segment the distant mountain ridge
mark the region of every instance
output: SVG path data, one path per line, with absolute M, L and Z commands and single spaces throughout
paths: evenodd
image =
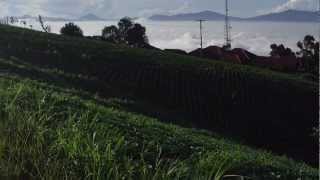
M 275 13 L 271 13 L 269 14 L 246 18 L 235 17 L 231 16 L 229 20 L 238 21 L 274 21 L 295 22 L 320 22 L 320 18 L 318 13 L 316 12 L 307 11 L 293 10 L 288 10 L 283 12 Z M 192 13 L 188 13 L 173 15 L 154 15 L 149 18 L 150 20 L 161 21 L 191 21 L 201 19 L 216 21 L 221 21 L 225 19 L 225 15 L 223 14 L 210 11 L 202 11 L 204 12 Z
M 99 17 L 91 13 L 90 13 L 88 14 L 87 14 L 78 18 L 73 19 L 69 18 L 55 17 L 49 17 L 43 16 L 43 19 L 46 21 L 102 21 L 106 19 L 104 19 Z M 16 18 L 21 19 L 33 19 L 37 20 L 38 18 L 38 16 L 24 15 Z
M 211 11 L 201 11 L 203 12 L 191 13 L 179 14 L 170 16 L 168 15 L 156 15 L 152 16 L 149 18 L 150 20 L 167 21 L 182 21 L 197 20 L 201 19 L 210 20 L 217 20 L 215 21 L 224 20 L 226 15 Z M 241 20 L 241 18 L 237 17 L 230 17 L 231 20 Z
M 95 21 L 106 20 L 102 18 L 101 18 L 94 14 L 90 13 L 88 14 L 83 16 L 77 19 L 77 20 L 84 21 Z
M 59 17 L 48 17 L 44 16 L 42 17 L 44 21 L 72 21 L 72 19 L 70 19 Z M 37 20 L 40 18 L 37 16 L 24 15 L 16 18 L 21 19 L 32 19 Z
M 70 19 L 59 17 L 49 17 L 43 16 L 43 19 L 46 21 L 73 21 Z M 26 19 L 33 19 L 37 20 L 39 18 L 38 16 L 24 15 L 16 18 L 21 19 L 23 20 Z
M 305 22 L 319 22 L 320 18 L 318 12 L 307 11 L 293 10 L 288 10 L 286 11 L 285 11 L 277 13 L 272 13 L 264 15 L 262 15 L 250 18 L 247 18 L 247 20 L 260 21 L 280 21 Z

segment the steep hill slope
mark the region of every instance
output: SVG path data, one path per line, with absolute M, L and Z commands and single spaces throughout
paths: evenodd
M 140 103 L 127 109 L 166 120 L 168 116 L 173 118 L 171 122 L 179 124 L 187 124 L 193 127 L 204 128 L 230 136 L 239 138 L 244 143 L 268 149 L 280 154 L 284 154 L 316 165 L 318 157 L 317 149 L 318 147 L 316 138 L 312 137 L 314 127 L 317 127 L 318 88 L 316 84 L 302 80 L 296 77 L 255 68 L 211 61 L 157 51 L 131 48 L 92 40 L 72 38 L 5 26 L 0 26 L 0 57 L 4 58 L 2 65 L 12 71 L 14 66 L 18 75 L 23 75 L 35 79 L 48 80 L 56 84 L 61 84 L 61 77 L 70 87 L 87 91 L 105 99 L 115 96 L 120 98 Z
M 156 119 L 134 113 L 128 112 L 120 106 L 121 99 L 102 103 L 99 98 L 87 92 L 61 87 L 26 79 L 10 72 L 4 73 L 1 65 L 0 82 L 0 179 L 80 179 L 165 179 L 211 179 L 222 174 L 239 174 L 248 176 L 255 179 L 296 179 L 300 177 L 312 179 L 317 179 L 317 171 L 301 163 L 297 163 L 284 157 L 277 157 L 269 153 L 252 149 L 208 132 L 182 128 L 177 126 L 161 123 Z M 19 68 L 28 70 L 27 67 L 20 66 Z

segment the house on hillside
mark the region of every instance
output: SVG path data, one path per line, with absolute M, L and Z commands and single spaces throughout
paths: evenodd
M 216 46 L 210 46 L 203 49 L 201 54 L 201 49 L 197 49 L 189 53 L 189 55 L 199 57 L 215 60 L 230 62 L 237 64 L 251 65 L 283 72 L 295 72 L 299 70 L 301 66 L 301 60 L 293 55 L 289 56 L 278 56 L 270 57 L 262 56 L 258 56 L 246 50 L 240 48 L 236 48 L 230 51 L 227 51 L 220 47 Z
M 210 46 L 202 50 L 202 56 L 201 55 L 201 49 L 197 49 L 189 53 L 189 55 L 198 57 L 203 57 L 208 59 L 217 60 L 235 63 L 238 64 L 245 64 L 248 60 L 248 58 L 246 54 L 242 54 L 239 52 L 227 51 L 220 47 L 216 46 Z

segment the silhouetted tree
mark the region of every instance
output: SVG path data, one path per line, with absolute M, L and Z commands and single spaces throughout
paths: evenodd
M 291 56 L 295 56 L 294 52 L 289 48 L 285 48 L 283 44 L 278 45 L 276 44 L 272 44 L 270 47 L 272 51 L 270 53 L 271 56 L 274 57 L 280 57 Z
M 127 37 L 129 29 L 131 29 L 133 26 L 134 25 L 132 19 L 129 17 L 125 17 L 121 19 L 120 20 L 118 24 L 120 39 L 120 40 L 125 42 L 126 44 L 127 42 Z
M 120 38 L 119 40 L 120 35 L 119 30 L 116 26 L 112 25 L 113 26 L 108 26 L 103 29 L 102 32 L 102 38 L 105 40 L 116 43 L 119 42 Z
M 102 31 L 102 38 L 105 40 L 116 43 L 123 43 L 136 47 L 148 47 L 148 39 L 146 33 L 146 28 L 140 24 L 136 23 L 133 22 L 131 18 L 127 17 L 125 17 L 120 20 L 118 24 L 118 28 L 115 26 L 109 26 L 105 27 Z
M 148 44 L 148 39 L 146 35 L 146 28 L 139 24 L 134 24 L 133 27 L 128 30 L 127 35 L 127 40 L 129 45 L 132 45 L 136 47 L 142 47 L 146 44 Z
M 78 37 L 83 37 L 83 32 L 80 27 L 76 25 L 73 23 L 69 23 L 65 24 L 65 26 L 61 28 L 60 33 L 63 35 Z
M 300 40 L 297 44 L 300 50 L 297 54 L 298 55 L 302 57 L 304 70 L 309 73 L 311 73 L 315 75 L 316 76 L 318 76 L 319 72 L 319 42 L 316 42 L 315 38 L 313 36 L 309 35 L 307 35 L 302 42 Z

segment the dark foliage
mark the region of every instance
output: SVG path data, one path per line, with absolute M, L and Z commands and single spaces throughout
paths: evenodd
M 280 57 L 291 56 L 295 56 L 294 52 L 289 48 L 285 48 L 283 44 L 279 45 L 275 44 L 273 44 L 269 47 L 273 50 L 270 53 L 271 56 L 274 57 Z
M 305 72 L 313 74 L 313 76 L 317 79 L 318 79 L 319 73 L 319 42 L 316 42 L 315 38 L 313 36 L 309 35 L 307 35 L 302 42 L 300 40 L 297 44 L 300 50 L 297 54 L 298 55 L 302 57 L 303 63 L 303 67 Z
M 129 45 L 134 45 L 132 46 L 139 47 L 145 45 L 143 44 L 148 44 L 148 39 L 146 35 L 146 28 L 139 24 L 134 24 L 134 26 L 128 30 L 127 35 L 127 41 Z
M 63 35 L 78 37 L 83 37 L 83 32 L 80 27 L 75 24 L 70 22 L 71 23 L 65 24 L 65 26 L 61 28 L 60 33 Z
M 122 43 L 127 44 L 134 47 L 138 47 L 149 48 L 150 46 L 148 43 L 148 39 L 146 33 L 146 28 L 138 23 L 134 23 L 131 18 L 127 17 L 125 17 L 120 20 L 118 24 L 118 28 L 115 26 L 109 26 L 105 27 L 102 31 L 102 38 L 107 41 L 115 43 Z
M 178 54 L 183 55 L 188 55 L 188 53 L 186 51 L 178 49 L 165 49 L 164 51 Z
M 116 43 L 119 42 L 120 32 L 119 34 L 119 29 L 115 26 L 111 25 L 113 26 L 108 26 L 103 29 L 102 32 L 102 38 L 105 40 Z
M 118 24 L 119 32 L 120 36 L 120 40 L 124 42 L 127 42 L 128 33 L 129 29 L 131 29 L 133 26 L 134 25 L 132 19 L 129 17 L 125 17 L 121 19 L 120 20 Z

